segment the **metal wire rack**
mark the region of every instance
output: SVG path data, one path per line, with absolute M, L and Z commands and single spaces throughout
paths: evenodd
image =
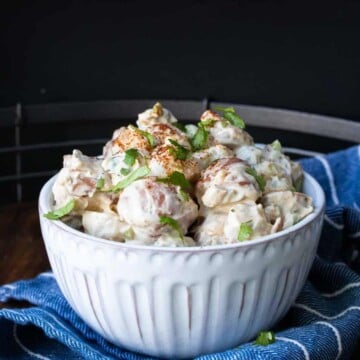
M 285 110 L 254 106 L 213 102 L 206 99 L 201 100 L 123 100 L 68 103 L 57 103 L 37 105 L 24 105 L 20 103 L 13 107 L 0 109 L 0 191 L 0 205 L 15 202 L 36 200 L 41 186 L 47 178 L 54 174 L 61 166 L 62 155 L 74 148 L 79 148 L 88 154 L 95 155 L 100 153 L 103 145 L 111 136 L 113 130 L 137 118 L 137 114 L 150 107 L 157 101 L 161 102 L 175 114 L 177 118 L 187 123 L 197 121 L 204 110 L 218 106 L 232 106 L 245 120 L 256 140 L 260 142 L 268 142 L 278 137 L 287 145 L 323 152 L 337 150 L 360 142 L 360 123 L 348 120 Z

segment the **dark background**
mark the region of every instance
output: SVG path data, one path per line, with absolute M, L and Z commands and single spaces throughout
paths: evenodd
M 0 108 L 12 106 L 19 102 L 25 105 L 52 103 L 119 99 L 209 99 L 219 101 L 284 108 L 329 115 L 360 121 L 360 2 L 352 1 L 208 1 L 48 1 L 13 1 L 0 2 Z M 30 146 L 37 143 L 110 136 L 114 123 L 99 128 L 99 123 L 56 125 L 50 116 L 47 124 L 37 125 L 21 124 L 21 145 Z M 0 206 L 17 200 L 34 201 L 48 175 L 13 181 L 18 161 L 17 152 L 0 152 L 0 175 L 13 179 L 1 182 Z M 66 147 L 21 153 L 21 173 L 44 172 L 61 167 L 61 155 L 72 150 Z M 285 135 L 284 140 L 305 148 L 328 151 L 343 148 L 349 144 L 318 137 Z M 15 146 L 14 127 L 0 127 L 0 148 Z M 266 136 L 276 137 L 278 133 L 267 130 L 256 134 L 256 140 L 267 141 Z M 81 147 L 86 153 L 97 154 L 102 150 L 100 145 L 93 147 Z
M 61 167 L 63 153 L 69 153 L 75 147 L 90 155 L 100 154 L 104 143 L 111 136 L 112 130 L 123 124 L 116 114 L 111 121 L 102 118 L 89 120 L 85 114 L 80 121 L 61 122 L 58 109 L 40 119 L 27 110 L 35 104 L 81 102 L 91 102 L 96 100 L 143 99 L 174 99 L 211 100 L 291 109 L 360 121 L 360 2 L 240 1 L 83 1 L 14 1 L 1 1 L 0 7 L 0 206 L 16 201 L 34 201 L 47 178 Z M 353 143 L 314 135 L 259 128 L 248 129 L 258 142 L 269 142 L 278 137 L 284 146 L 296 147 L 323 152 L 329 152 L 353 145 Z M 1 110 L 20 102 L 25 110 L 16 136 L 12 109 L 6 126 Z M 71 145 L 58 147 L 51 145 L 60 141 L 73 141 Z M 50 143 L 47 148 L 31 149 L 32 145 Z M 91 145 L 86 142 L 93 138 L 106 140 Z M 145 108 L 139 108 L 126 122 L 135 118 Z
M 0 81 L 0 107 L 12 105 L 19 101 L 27 104 L 86 100 L 155 98 L 197 99 L 208 98 L 241 103 L 295 109 L 347 118 L 360 121 L 360 45 L 360 3 L 341 0 L 335 3 L 319 1 L 311 3 L 296 1 L 164 1 L 130 1 L 13 1 L 1 4 L 0 17 Z

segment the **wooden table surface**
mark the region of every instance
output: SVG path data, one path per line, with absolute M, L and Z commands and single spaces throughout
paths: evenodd
M 0 285 L 22 279 L 26 279 L 34 277 L 39 273 L 50 269 L 50 267 L 41 235 L 38 215 L 37 210 L 37 204 L 33 203 L 22 203 L 20 204 L 15 204 L 0 208 Z
M 39 273 L 50 269 L 49 263 L 41 235 L 36 203 L 22 203 L 20 204 L 15 204 L 0 208 L 0 285 L 6 284 L 21 279 L 28 279 L 34 277 Z M 0 307 L 14 307 L 23 306 L 27 304 L 16 302 L 9 302 L 4 304 L 0 303 Z M 352 359 L 360 359 L 360 343 Z

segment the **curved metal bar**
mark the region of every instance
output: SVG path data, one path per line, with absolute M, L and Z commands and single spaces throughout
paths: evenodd
M 157 101 L 162 102 L 164 106 L 170 109 L 181 120 L 187 122 L 197 121 L 202 113 L 209 108 L 213 109 L 217 106 L 233 106 L 238 113 L 245 119 L 248 125 L 263 128 L 284 130 L 297 133 L 310 134 L 320 137 L 327 137 L 336 140 L 343 140 L 343 144 L 360 143 L 360 122 L 290 110 L 286 110 L 240 104 L 211 102 L 206 98 L 202 100 L 124 100 L 44 104 L 23 106 L 19 104 L 13 107 L 0 109 L 0 128 L 13 128 L 14 132 L 13 146 L 0 147 L 0 155 L 6 155 L 16 154 L 12 156 L 16 164 L 14 172 L 0 177 L 0 183 L 15 184 L 17 192 L 16 196 L 18 201 L 22 200 L 22 191 L 23 181 L 53 175 L 54 170 L 23 172 L 21 168 L 23 152 L 27 152 L 31 155 L 33 151 L 81 145 L 98 145 L 107 141 L 103 139 L 95 138 L 76 140 L 77 134 L 72 138 L 60 141 L 48 142 L 35 142 L 28 144 L 23 144 L 20 140 L 20 136 L 26 129 L 26 125 L 43 125 L 51 123 L 67 126 L 72 123 L 86 127 L 86 121 L 93 121 L 101 126 L 101 121 L 117 121 L 122 122 L 136 119 L 139 112 L 150 107 Z M 9 163 L 9 157 L 5 158 L 5 163 Z
M 213 109 L 218 106 L 225 107 L 234 107 L 238 114 L 245 118 L 247 124 L 256 126 L 301 132 L 306 133 L 360 143 L 360 122 L 325 116 L 290 110 L 286 110 L 255 106 L 245 105 L 241 105 L 230 103 L 226 103 L 210 102 L 210 108 Z

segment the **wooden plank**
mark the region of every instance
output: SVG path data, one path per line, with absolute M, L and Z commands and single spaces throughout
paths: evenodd
M 0 227 L 1 231 L 0 238 L 0 254 L 1 258 L 0 265 L 0 285 L 12 282 L 21 279 L 26 279 L 34 277 L 39 273 L 50 269 L 50 267 L 41 234 L 37 208 L 36 203 L 23 203 L 19 204 L 15 204 L 0 208 Z

